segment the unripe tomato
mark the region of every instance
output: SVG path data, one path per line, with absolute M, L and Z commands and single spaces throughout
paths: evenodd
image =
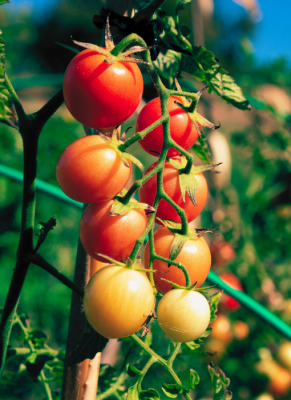
M 177 257 L 174 261 L 177 262 L 182 263 L 187 270 L 190 276 L 192 284 L 197 283 L 197 288 L 203 284 L 209 272 L 211 264 L 211 256 L 208 245 L 204 239 L 201 237 L 196 239 L 188 239 Z M 160 292 L 165 293 L 169 291 L 173 286 L 159 278 L 164 278 L 182 286 L 186 285 L 185 276 L 181 269 L 173 265 L 168 268 L 168 264 L 159 260 L 154 260 L 153 269 L 156 270 L 161 271 L 161 273 L 154 273 L 153 276 L 156 287 Z M 154 242 L 156 254 L 169 259 L 171 245 L 174 239 L 174 235 L 170 230 L 165 227 L 161 227 L 154 234 Z M 145 268 L 149 267 L 150 258 L 149 243 L 147 241 L 144 252 L 144 258 Z
M 190 149 L 198 139 L 199 133 L 197 129 L 186 112 L 174 102 L 178 102 L 182 104 L 182 99 L 178 96 L 171 96 L 168 100 L 168 109 L 170 116 L 170 133 L 172 138 L 175 142 L 186 150 Z M 160 98 L 158 97 L 146 104 L 139 114 L 136 124 L 136 132 L 140 132 L 156 121 L 161 117 L 161 105 Z M 139 142 L 143 149 L 149 153 L 156 156 L 161 152 L 164 140 L 163 137 L 163 126 L 160 125 L 151 131 L 142 139 Z M 170 147 L 167 153 L 167 157 L 174 157 L 180 154 L 180 152 L 174 148 Z
M 149 281 L 144 274 L 134 270 L 114 265 L 109 265 L 100 269 L 90 280 L 85 290 L 84 303 L 84 308 L 86 316 L 91 326 L 99 333 L 107 338 L 122 338 L 136 333 L 142 326 L 146 319 L 146 317 L 153 309 L 155 300 L 152 287 Z
M 195 175 L 198 187 L 197 188 L 196 201 L 198 205 L 196 206 L 192 203 L 187 193 L 185 197 L 185 205 L 183 202 L 179 182 L 179 171 L 168 162 L 165 162 L 165 167 L 163 173 L 163 186 L 165 191 L 173 201 L 185 211 L 188 222 L 190 222 L 196 218 L 200 214 L 204 207 L 207 199 L 207 191 L 208 193 L 207 183 L 204 177 L 201 173 Z M 156 195 L 157 187 L 157 176 L 155 175 L 143 184 L 143 185 L 139 190 L 139 198 L 141 202 L 144 202 L 152 206 Z M 162 219 L 175 221 L 181 224 L 181 220 L 175 209 L 166 201 L 162 198 L 157 208 L 157 212 L 156 216 Z M 147 169 L 146 173 L 150 172 L 156 165 L 156 162 Z
M 80 238 L 86 252 L 92 257 L 103 262 L 108 261 L 95 253 L 100 253 L 119 261 L 126 260 L 129 256 L 137 240 L 141 235 L 145 229 L 147 224 L 147 219 L 144 210 L 140 209 L 134 209 L 124 215 L 116 216 L 109 216 L 113 200 L 101 203 L 88 205 L 81 218 L 79 228 Z
M 134 63 L 128 63 L 116 62 L 113 64 L 108 64 L 104 62 L 106 57 L 94 50 L 86 49 L 75 56 L 68 66 L 65 73 L 63 87 L 64 96 L 65 102 L 69 110 L 76 120 L 88 127 L 99 129 L 109 129 L 122 123 L 131 116 L 138 106 L 142 96 L 143 90 L 143 78 L 138 66 Z
M 235 257 L 235 253 L 234 249 L 230 243 L 226 241 L 219 242 L 215 241 L 213 241 L 210 246 L 211 256 L 212 254 L 213 265 L 217 267 L 222 267 L 233 261 Z
M 157 310 L 158 318 L 158 322 L 162 330 L 175 342 L 180 342 L 185 343 L 196 339 L 200 337 L 208 327 L 210 319 L 210 308 L 207 300 L 201 293 L 182 289 L 175 289 L 166 293 L 160 301 Z
M 227 344 L 231 342 L 233 336 L 231 330 L 231 326 L 230 321 L 228 317 L 222 314 L 221 314 L 217 316 L 217 318 L 211 323 L 210 327 L 212 328 L 211 337 L 220 340 L 225 343 Z
M 281 344 L 278 350 L 277 356 L 279 361 L 286 367 L 289 369 L 291 369 L 291 342 L 287 341 L 286 341 L 282 344 Z
M 219 304 L 224 308 L 230 311 L 235 311 L 239 309 L 240 308 L 240 304 L 237 300 L 230 296 L 224 293 L 221 297 L 220 302 Z M 243 289 L 238 278 L 233 274 L 231 273 L 223 273 L 219 276 L 223 281 L 231 287 L 237 290 L 242 291 L 243 291 Z
M 111 146 L 107 143 L 98 135 L 93 135 L 80 138 L 69 145 L 62 153 L 58 161 L 56 169 L 56 176 L 59 184 L 62 189 L 70 198 L 83 203 L 97 203 L 112 199 L 116 195 L 124 188 L 130 176 L 131 168 L 126 167 L 123 163 L 121 158 Z

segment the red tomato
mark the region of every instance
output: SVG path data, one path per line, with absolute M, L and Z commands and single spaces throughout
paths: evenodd
M 172 139 L 179 145 L 186 150 L 192 147 L 199 137 L 199 133 L 191 119 L 185 111 L 174 102 L 176 101 L 182 104 L 182 99 L 178 96 L 171 96 L 168 100 L 168 108 L 170 116 L 170 131 Z M 160 98 L 158 97 L 146 104 L 139 114 L 136 125 L 136 132 L 140 132 L 156 121 L 161 117 L 161 107 Z M 139 142 L 143 149 L 149 153 L 157 156 L 161 152 L 163 144 L 163 129 L 162 125 L 160 125 L 150 132 L 142 139 Z M 179 155 L 179 151 L 173 148 L 169 148 L 167 155 L 169 157 L 173 157 Z
M 130 177 L 131 169 L 125 166 L 116 151 L 98 135 L 91 135 L 79 139 L 70 144 L 63 152 L 58 161 L 56 169 L 56 176 L 59 184 L 64 192 L 71 198 L 77 201 L 85 203 L 96 203 L 111 199 L 123 189 Z
M 68 66 L 65 73 L 63 87 L 65 102 L 70 112 L 78 121 L 86 126 L 98 129 L 108 129 L 122 123 L 131 116 L 136 109 L 141 99 L 143 91 L 143 82 L 142 75 L 138 66 L 134 63 L 127 63 L 117 62 L 113 64 L 108 64 L 104 62 L 105 56 L 94 50 L 86 49 L 75 56 Z
M 200 238 L 187 240 L 175 261 L 182 263 L 189 273 L 193 285 L 197 281 L 197 288 L 203 284 L 209 272 L 211 264 L 211 256 L 209 248 L 203 237 Z M 163 272 L 161 273 L 154 273 L 153 275 L 156 287 L 160 292 L 165 293 L 169 291 L 173 286 L 159 278 L 163 278 L 171 281 L 181 286 L 185 286 L 186 282 L 184 274 L 178 267 L 171 265 L 169 268 L 167 263 L 158 260 L 154 260 L 153 269 Z M 174 234 L 170 230 L 165 227 L 161 227 L 154 234 L 154 242 L 156 254 L 169 259 L 170 249 L 174 238 Z M 149 247 L 149 242 L 147 242 L 144 252 L 144 258 L 145 268 L 149 267 L 150 256 Z
M 213 265 L 217 267 L 222 267 L 233 261 L 235 257 L 235 253 L 234 249 L 230 243 L 226 241 L 218 242 L 215 240 L 210 244 L 210 249 L 212 256 L 213 261 Z
M 113 202 L 112 200 L 96 204 L 90 204 L 86 209 L 81 217 L 79 229 L 80 238 L 86 252 L 92 257 L 97 260 L 104 262 L 109 261 L 101 257 L 97 257 L 96 253 L 100 253 L 108 256 L 118 261 L 126 260 L 129 256 L 137 240 L 141 235 L 145 229 L 147 224 L 147 219 L 144 210 L 140 209 L 134 209 L 124 215 L 118 216 L 108 216 Z
M 185 205 L 183 202 L 179 182 L 179 171 L 168 162 L 166 162 L 163 174 L 163 186 L 165 191 L 175 203 L 185 210 L 188 221 L 189 222 L 195 219 L 200 214 L 204 207 L 207 199 L 207 183 L 204 177 L 201 173 L 195 175 L 198 185 L 196 199 L 198 205 L 194 206 L 186 192 Z M 157 176 L 155 175 L 147 181 L 144 184 L 139 190 L 139 198 L 141 202 L 144 202 L 152 206 L 156 195 L 157 185 Z M 162 219 L 171 220 L 181 223 L 180 217 L 174 208 L 169 203 L 162 199 L 158 206 L 156 216 Z M 146 173 L 150 172 L 156 165 L 155 163 L 149 167 Z
M 235 311 L 239 309 L 240 308 L 240 304 L 237 300 L 230 296 L 224 293 L 221 297 L 220 301 L 220 305 L 229 310 L 230 311 Z M 243 289 L 238 278 L 233 274 L 231 273 L 223 273 L 219 276 L 223 281 L 231 287 L 237 290 L 242 291 L 243 291 Z

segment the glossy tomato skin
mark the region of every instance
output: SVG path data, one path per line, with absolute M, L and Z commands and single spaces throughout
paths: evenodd
M 86 251 L 90 256 L 99 261 L 106 262 L 107 260 L 95 254 L 100 253 L 119 261 L 126 260 L 129 256 L 137 240 L 146 228 L 147 220 L 144 210 L 138 209 L 134 209 L 124 215 L 116 216 L 109 216 L 113 200 L 89 205 L 84 212 L 81 218 L 79 228 L 80 239 Z
M 56 176 L 59 184 L 62 189 L 70 198 L 83 203 L 97 203 L 112 199 L 116 195 L 124 188 L 129 179 L 131 171 L 131 167 L 126 167 L 123 163 L 121 158 L 111 146 L 107 143 L 98 135 L 92 135 L 80 138 L 69 145 L 62 153 L 58 161 L 56 169 Z
M 94 50 L 86 49 L 75 56 L 68 66 L 65 73 L 63 87 L 65 102 L 69 110 L 76 120 L 84 125 L 92 128 L 101 129 L 111 128 L 122 123 L 131 116 L 136 109 L 141 99 L 143 91 L 143 78 L 138 66 L 134 63 L 125 63 L 117 62 L 113 64 L 108 64 L 104 62 L 105 56 Z
M 154 294 L 149 280 L 140 272 L 118 266 L 108 265 L 100 269 L 90 280 L 85 290 L 84 303 L 85 314 L 91 326 L 100 334 L 109 339 L 126 337 L 135 333 L 139 330 L 154 306 Z
M 188 239 L 175 261 L 183 264 L 187 270 L 190 276 L 192 284 L 197 283 L 197 288 L 201 286 L 205 280 L 209 272 L 211 264 L 211 256 L 209 248 L 203 237 L 196 239 Z M 161 292 L 165 293 L 172 289 L 172 285 L 160 279 L 163 278 L 185 287 L 186 283 L 184 273 L 179 268 L 173 265 L 169 268 L 167 263 L 154 259 L 153 268 L 155 270 L 161 271 L 161 273 L 154 273 L 153 276 L 156 288 Z M 165 227 L 161 227 L 154 234 L 154 242 L 156 254 L 169 259 L 170 249 L 175 235 Z M 144 258 L 145 268 L 149 268 L 150 257 L 149 246 L 149 242 L 147 242 L 144 252 Z
M 162 330 L 175 342 L 185 343 L 196 339 L 200 337 L 208 327 L 210 319 L 210 307 L 205 297 L 201 293 L 182 289 L 175 289 L 166 293 L 160 301 L 157 310 L 158 318 L 158 322 Z
M 199 133 L 194 124 L 186 112 L 174 102 L 176 101 L 182 104 L 182 99 L 178 96 L 171 96 L 168 100 L 168 109 L 170 116 L 170 131 L 172 139 L 179 145 L 186 150 L 192 147 L 199 137 Z M 136 132 L 140 132 L 156 121 L 161 117 L 161 107 L 160 98 L 158 97 L 146 104 L 139 114 L 136 125 Z M 149 153 L 156 156 L 161 152 L 163 144 L 163 129 L 162 125 L 160 125 L 150 132 L 142 139 L 139 142 L 142 148 Z M 180 154 L 180 152 L 173 148 L 169 148 L 167 155 L 169 157 L 174 157 Z
M 220 303 L 219 304 L 224 308 L 230 311 L 235 311 L 239 309 L 241 307 L 239 302 L 235 299 L 227 294 L 223 294 L 221 297 Z M 240 291 L 243 291 L 243 289 L 238 278 L 233 274 L 231 273 L 223 273 L 219 276 L 224 282 L 233 288 Z
M 206 180 L 201 173 L 195 175 L 198 187 L 196 196 L 197 206 L 194 206 L 186 192 L 185 205 L 183 202 L 179 182 L 179 173 L 177 169 L 173 167 L 170 163 L 166 161 L 163 173 L 163 186 L 165 191 L 175 203 L 184 209 L 188 222 L 192 221 L 200 214 L 204 207 L 206 202 L 208 189 Z M 144 202 L 152 206 L 156 195 L 157 187 L 157 175 L 155 175 L 147 181 L 144 184 L 139 190 L 139 198 L 141 202 Z M 162 219 L 175 221 L 181 224 L 181 219 L 176 211 L 169 203 L 162 199 L 158 206 L 156 216 Z M 147 169 L 146 173 L 150 172 L 156 165 L 156 162 Z

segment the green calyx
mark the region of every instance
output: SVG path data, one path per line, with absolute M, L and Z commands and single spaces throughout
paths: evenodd
M 122 201 L 123 197 L 117 196 L 114 200 L 110 211 L 109 216 L 118 216 L 126 214 L 132 210 L 133 209 L 141 209 L 145 210 L 150 213 L 154 212 L 155 210 L 154 208 L 145 203 L 142 203 L 134 201 L 130 201 L 126 204 L 125 205 Z
M 108 64 L 112 64 L 116 62 L 129 62 L 140 63 L 148 65 L 150 64 L 140 59 L 129 57 L 132 54 L 143 51 L 147 50 L 151 47 L 134 46 L 124 52 L 118 52 L 114 51 L 116 48 L 114 44 L 110 30 L 109 21 L 109 17 L 108 15 L 105 31 L 105 48 L 93 44 L 80 42 L 73 40 L 75 44 L 87 49 L 95 50 L 97 52 L 105 56 L 104 62 Z
M 129 130 L 129 128 L 122 134 L 121 139 L 119 136 L 118 129 L 114 129 L 113 133 L 111 138 L 100 132 L 97 133 L 102 137 L 102 139 L 106 142 L 107 142 L 116 152 L 120 157 L 124 165 L 129 168 L 131 166 L 130 165 L 129 161 L 133 162 L 140 170 L 142 176 L 144 171 L 144 167 L 142 163 L 136 158 L 132 155 L 128 153 L 125 151 L 120 150 L 119 146 L 120 146 L 124 143 L 127 131 Z

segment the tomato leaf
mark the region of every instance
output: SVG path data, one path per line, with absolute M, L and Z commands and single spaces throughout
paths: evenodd
M 5 71 L 5 42 L 2 37 L 2 32 L 0 29 L 0 122 L 4 123 L 18 130 L 18 121 L 13 102 L 10 94 L 4 83 Z
M 195 175 L 195 173 L 192 168 L 189 174 L 180 173 L 179 176 L 179 181 L 183 202 L 185 205 L 186 197 L 185 199 L 186 191 L 190 199 L 194 206 L 198 205 L 196 201 L 197 187 L 197 181 Z
M 171 260 L 175 260 L 179 254 L 187 240 L 188 240 L 188 237 L 184 235 L 179 235 L 181 234 L 176 233 L 170 249 L 170 253 L 169 258 Z
M 45 354 L 38 355 L 36 354 L 38 353 L 34 352 L 27 357 L 26 368 L 27 366 L 27 371 L 34 381 L 36 381 L 38 376 L 43 368 L 46 361 L 53 360 L 53 357 L 49 355 Z
M 202 132 L 200 132 L 200 135 L 197 141 L 192 148 L 195 153 L 201 160 L 203 162 L 206 164 L 212 164 L 212 157 L 207 140 L 205 136 L 204 136 Z
M 176 2 L 175 11 L 176 15 L 180 9 L 181 10 L 185 9 L 186 5 L 190 3 L 191 3 L 192 0 L 177 0 Z
M 136 384 L 128 389 L 128 393 L 127 400 L 140 400 L 139 393 L 137 385 L 137 382 Z
M 191 341 L 184 344 L 187 346 L 188 350 L 190 350 L 190 354 L 199 348 L 204 342 L 205 338 L 209 336 L 212 331 L 212 328 L 207 328 L 205 332 L 197 339 L 195 341 Z M 188 353 L 189 355 L 189 351 L 185 353 Z
M 218 303 L 222 294 L 222 292 L 218 292 L 211 297 L 210 302 L 210 308 L 211 312 L 210 323 L 214 321 L 216 318 L 216 314 L 218 307 Z
M 117 197 L 113 202 L 109 215 L 110 216 L 118 216 L 126 214 L 132 210 L 133 209 L 143 209 L 149 212 L 154 212 L 155 210 L 154 208 L 145 203 L 136 202 L 130 201 L 126 204 L 121 203 Z
M 248 101 L 244 96 L 240 87 L 236 84 L 234 79 L 229 75 L 227 71 L 222 68 L 215 57 L 213 53 L 200 46 L 195 46 L 192 50 L 192 57 L 187 57 L 187 62 L 184 68 L 186 72 L 190 73 L 196 79 L 207 83 L 209 92 L 214 91 L 227 103 L 229 103 L 241 110 L 250 110 L 250 105 Z
M 224 373 L 219 367 L 214 365 L 211 362 L 209 366 L 208 365 L 208 370 L 211 377 L 212 385 L 213 396 L 213 400 L 231 400 L 232 398 L 232 393 L 226 388 L 228 387 L 230 382 L 229 378 L 226 378 L 225 374 Z
M 164 54 L 160 52 L 157 58 L 154 63 L 160 74 L 163 78 L 168 79 L 175 76 L 179 70 L 180 63 L 182 58 L 181 54 L 172 50 L 169 50 Z
M 127 364 L 126 369 L 127 372 L 130 377 L 134 377 L 142 374 L 143 373 L 131 364 L 129 364 L 131 363 Z
M 176 398 L 180 393 L 187 392 L 186 386 L 185 388 L 184 386 L 177 384 L 169 384 L 165 383 L 162 385 L 162 389 L 167 396 L 171 398 Z
M 195 370 L 191 369 L 190 370 L 190 380 L 189 387 L 190 389 L 194 389 L 196 385 L 200 382 L 200 378 L 198 374 Z
M 76 349 L 72 352 L 67 365 L 71 365 L 82 362 L 86 359 L 93 359 L 97 353 L 102 351 L 107 344 L 108 340 L 95 331 L 90 327 L 90 330 L 83 335 L 79 344 Z
M 140 398 L 143 400 L 158 400 L 160 399 L 160 395 L 159 395 L 158 391 L 152 388 L 147 388 L 149 389 L 143 390 L 140 393 Z

